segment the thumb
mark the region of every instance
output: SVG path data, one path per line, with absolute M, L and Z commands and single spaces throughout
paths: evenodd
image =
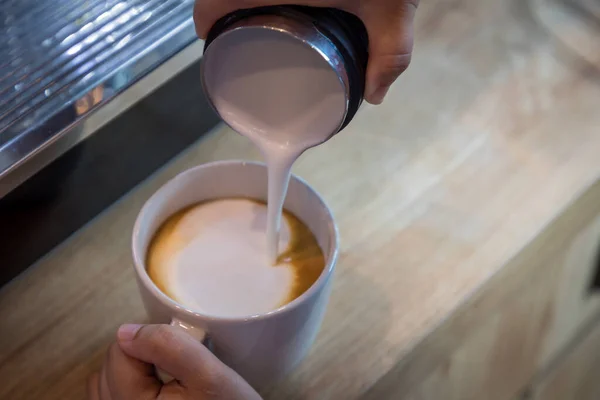
M 223 398 L 234 400 L 239 399 L 260 399 L 259 395 L 236 373 L 220 361 L 203 345 L 183 330 L 169 325 L 122 325 L 117 334 L 119 345 L 123 352 L 131 357 L 154 365 L 174 378 L 185 388 L 189 391 L 191 397 L 196 399 Z
M 124 353 L 134 358 L 156 366 L 184 384 L 205 380 L 210 381 L 226 367 L 204 346 L 195 339 L 182 330 L 168 325 L 131 325 L 122 325 L 117 334 L 119 345 Z
M 381 104 L 390 87 L 395 81 L 409 66 L 413 47 L 413 22 L 418 0 L 397 1 L 397 9 L 392 12 L 387 8 L 379 8 L 365 9 L 362 16 L 369 35 L 369 61 L 365 94 L 366 100 L 373 104 Z

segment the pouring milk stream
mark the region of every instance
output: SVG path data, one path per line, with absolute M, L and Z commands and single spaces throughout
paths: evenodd
M 241 11 L 237 18 L 229 16 L 217 23 L 209 35 L 203 60 L 202 79 L 205 90 L 213 106 L 227 124 L 254 143 L 262 153 L 268 168 L 267 225 L 266 236 L 269 261 L 274 264 L 279 253 L 278 247 L 282 210 L 293 164 L 304 151 L 326 141 L 348 123 L 360 105 L 364 88 L 364 72 L 367 58 L 365 40 L 351 47 L 354 32 L 348 33 L 335 24 L 348 17 L 353 25 L 356 20 L 338 10 L 297 7 L 272 7 L 266 9 Z M 319 29 L 315 24 L 322 17 L 321 22 L 327 29 Z M 363 58 L 357 61 L 350 56 L 357 54 Z M 327 22 L 327 18 L 331 15 L 339 19 Z M 302 19 L 308 14 L 312 19 Z M 367 34 L 358 29 L 360 34 Z

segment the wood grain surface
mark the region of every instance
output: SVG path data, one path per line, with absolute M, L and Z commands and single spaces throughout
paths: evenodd
M 329 308 L 320 334 L 309 356 L 293 374 L 264 393 L 267 399 L 353 399 L 381 393 L 395 399 L 428 377 L 453 348 L 458 337 L 477 328 L 475 315 L 493 310 L 538 271 L 535 262 L 514 263 L 514 258 L 536 255 L 537 246 L 553 245 L 540 239 L 556 219 L 596 186 L 600 178 L 600 73 L 597 67 L 572 55 L 538 22 L 525 1 L 467 0 L 433 0 L 421 2 L 417 25 L 417 42 L 413 64 L 395 87 L 382 107 L 365 106 L 348 129 L 324 145 L 305 154 L 294 168 L 324 196 L 336 215 L 342 239 L 341 255 Z M 129 249 L 132 224 L 144 201 L 170 178 L 186 168 L 212 160 L 237 158 L 260 159 L 257 151 L 246 140 L 223 127 L 199 142 L 134 190 L 0 292 L 0 399 L 84 399 L 86 377 L 99 366 L 118 325 L 128 321 L 146 320 L 134 280 Z
M 532 380 L 572 347 L 571 341 L 592 321 L 600 316 L 600 293 L 590 285 L 598 268 L 597 259 L 600 249 L 600 180 L 550 224 L 525 248 L 507 263 L 494 279 L 472 296 L 455 312 L 372 387 L 364 397 L 369 399 L 444 400 L 493 400 L 514 399 L 528 387 Z M 600 356 L 600 347 L 593 355 Z M 425 379 L 419 380 L 425 371 Z
M 597 400 L 600 396 L 600 381 L 598 377 L 598 371 L 600 367 L 600 358 L 598 354 L 600 347 L 600 317 L 593 326 L 577 339 L 571 351 L 562 358 L 531 390 L 529 400 L 561 400 L 566 399 L 589 400 Z

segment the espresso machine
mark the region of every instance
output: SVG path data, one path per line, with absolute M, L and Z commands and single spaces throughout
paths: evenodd
M 197 39 L 192 20 L 193 0 L 146 0 L 127 2 L 120 0 L 6 0 L 0 6 L 0 86 L 0 287 L 12 280 L 163 165 L 197 140 L 219 122 L 202 93 L 199 74 L 203 43 Z

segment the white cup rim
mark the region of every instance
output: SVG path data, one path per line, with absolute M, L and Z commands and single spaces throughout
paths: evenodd
M 330 221 L 331 233 L 331 245 L 326 258 L 327 262 L 323 271 L 311 287 L 294 300 L 272 311 L 239 317 L 227 317 L 207 314 L 190 309 L 172 299 L 160 290 L 147 273 L 144 261 L 146 254 L 140 254 L 141 250 L 136 245 L 136 238 L 140 235 L 142 218 L 148 211 L 149 206 L 162 192 L 167 191 L 174 181 L 181 180 L 185 175 L 193 174 L 200 170 L 205 170 L 233 166 L 255 166 L 266 168 L 265 163 L 240 160 L 227 160 L 210 162 L 193 167 L 180 173 L 161 186 L 144 204 L 136 219 L 132 235 L 132 250 L 135 271 L 144 286 L 149 289 L 156 298 L 164 305 L 191 318 L 212 322 L 227 323 L 233 323 L 257 321 L 274 318 L 290 311 L 296 308 L 313 296 L 317 295 L 332 275 L 336 266 L 339 253 L 339 237 L 338 228 L 331 210 L 317 191 L 304 180 L 293 173 L 290 179 L 306 187 L 313 196 L 317 199 Z

